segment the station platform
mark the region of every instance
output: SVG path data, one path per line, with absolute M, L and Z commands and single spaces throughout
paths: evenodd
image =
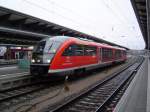
M 22 59 L 20 60 L 0 60 L 0 78 L 3 74 L 3 76 L 6 75 L 16 74 L 25 72 L 29 72 L 29 67 L 30 63 L 29 60 Z
M 124 94 L 117 105 L 113 112 L 150 112 L 150 61 L 148 57 L 145 57 L 145 60 L 140 69 L 137 73 L 136 75 L 132 81 Z
M 10 75 L 13 74 L 11 75 L 16 74 L 30 71 L 27 69 L 21 69 L 16 65 L 12 65 L 14 66 L 6 66 L 0 67 L 0 77 L 6 75 Z
M 18 60 L 13 59 L 11 60 L 0 59 L 0 67 L 12 65 L 16 65 L 18 61 Z
M 0 66 L 0 91 L 6 90 L 9 89 L 16 87 L 20 87 L 18 86 L 28 84 L 32 81 L 32 76 L 30 75 L 29 68 L 28 69 L 27 64 L 25 60 L 23 60 L 17 63 L 18 64 L 12 65 L 8 64 L 7 66 L 3 65 L 4 66 Z

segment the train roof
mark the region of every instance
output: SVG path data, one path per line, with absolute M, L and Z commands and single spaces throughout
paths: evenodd
M 126 50 L 126 49 L 118 47 L 119 46 L 113 46 L 103 43 L 99 43 L 89 40 L 83 39 L 72 37 L 73 38 L 74 38 L 78 40 L 83 42 L 83 43 L 87 42 L 92 45 L 96 45 L 107 48 L 117 49 L 122 50 Z
M 71 37 L 65 36 L 48 36 L 48 37 L 40 41 L 48 40 L 55 41 L 65 42 L 64 41 L 69 39 Z
M 119 46 L 113 46 L 103 43 L 99 43 L 95 42 L 92 40 L 81 38 L 72 37 L 66 36 L 48 36 L 48 37 L 42 40 L 42 41 L 46 40 L 44 41 L 48 40 L 55 41 L 63 42 L 69 39 L 76 40 L 74 41 L 78 40 L 76 41 L 80 42 L 84 44 L 88 44 L 86 43 L 93 45 L 95 45 L 107 48 L 117 49 L 122 50 L 126 50 L 126 49 L 118 47 Z

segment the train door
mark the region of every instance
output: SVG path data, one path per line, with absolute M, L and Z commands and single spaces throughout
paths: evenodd
M 74 54 L 75 54 L 74 51 L 75 53 L 75 49 L 76 45 L 72 44 L 74 45 L 69 45 L 65 50 L 63 53 L 60 61 L 61 61 L 61 65 L 59 65 L 63 68 L 75 67 L 75 62 L 76 62 Z
M 98 59 L 98 63 L 102 62 L 102 49 L 100 47 L 98 50 L 98 56 L 99 54 Z
M 83 63 L 87 65 L 91 64 L 95 64 L 99 62 L 99 49 L 95 46 L 86 45 L 84 49 L 84 56 L 82 60 L 85 62 Z
M 76 59 L 75 63 L 77 66 L 81 66 L 87 63 L 86 62 L 87 60 L 85 59 L 84 52 L 84 45 L 77 44 L 76 46 L 75 53 L 75 61 Z

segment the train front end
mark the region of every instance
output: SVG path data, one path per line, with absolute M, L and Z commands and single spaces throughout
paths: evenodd
M 30 74 L 35 75 L 41 75 L 43 76 L 48 74 L 48 70 L 50 66 L 51 62 L 60 46 L 62 43 L 63 38 L 60 42 L 60 37 L 50 37 L 52 38 L 48 38 L 43 40 L 39 42 L 33 51 L 32 58 L 30 66 Z

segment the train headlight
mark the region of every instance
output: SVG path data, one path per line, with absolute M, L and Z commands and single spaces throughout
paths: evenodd
M 40 61 L 41 60 L 37 60 L 38 64 Z
M 48 58 L 47 63 L 50 63 L 52 61 L 49 59 Z
M 35 60 L 33 59 L 30 61 L 33 63 L 35 63 Z

